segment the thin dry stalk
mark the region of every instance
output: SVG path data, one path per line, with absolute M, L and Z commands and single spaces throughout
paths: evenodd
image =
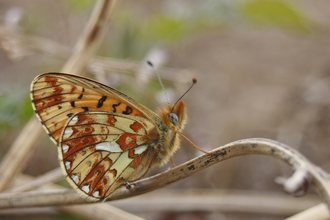
M 298 170 L 303 167 L 308 171 L 310 178 L 309 183 L 314 186 L 321 198 L 329 204 L 330 181 L 328 175 L 318 167 L 313 164 L 297 151 L 285 145 L 275 141 L 266 139 L 259 139 L 249 139 L 233 142 L 213 150 L 218 155 L 203 155 L 174 168 L 173 169 L 151 177 L 131 183 L 131 188 L 127 189 L 123 187 L 114 192 L 108 199 L 109 201 L 126 198 L 146 193 L 164 187 L 194 174 L 204 169 L 221 161 L 238 156 L 250 154 L 259 154 L 271 156 L 285 162 L 293 168 L 293 170 Z M 73 190 L 58 190 L 51 192 L 31 192 L 16 194 L 4 195 L 0 197 L 0 208 L 26 207 L 59 205 L 70 204 L 77 204 L 88 203 Z
M 319 198 L 313 195 L 298 199 L 290 196 L 278 193 L 254 191 L 232 190 L 202 189 L 167 189 L 123 200 L 112 201 L 111 205 L 133 213 L 150 212 L 162 213 L 163 212 L 221 212 L 244 213 L 289 216 L 313 206 L 319 203 Z
M 25 126 L 1 162 L 0 167 L 0 192 L 5 190 L 13 179 L 15 175 L 22 171 L 27 163 L 34 153 L 36 149 L 39 144 L 40 139 L 44 136 L 44 131 L 40 125 L 40 123 L 36 118 L 32 118 Z
M 26 183 L 14 188 L 7 191 L 5 192 L 21 192 L 38 189 L 40 187 L 48 183 L 51 183 L 61 179 L 64 177 L 61 168 L 57 168 L 55 169 L 50 171 L 40 176 L 35 178 L 33 181 L 29 182 Z
M 309 195 L 299 199 L 280 193 L 255 191 L 237 190 L 200 189 L 166 189 L 123 200 L 112 201 L 111 205 L 131 213 L 153 213 L 176 212 L 180 213 L 199 212 L 225 212 L 240 213 L 263 214 L 285 216 L 289 216 L 302 211 L 319 203 L 319 198 L 314 195 Z M 10 209 L 0 210 L 0 215 L 13 215 L 20 211 L 22 216 L 25 212 L 30 212 L 29 208 L 20 208 L 16 209 Z M 57 212 L 61 206 L 51 208 L 47 207 L 30 208 L 31 210 L 35 209 L 39 212 Z M 79 207 L 92 210 L 95 205 L 76 205 Z
M 110 15 L 116 1 L 117 0 L 99 0 L 96 4 L 88 22 L 82 34 L 78 40 L 76 46 L 75 44 L 74 50 L 72 54 L 62 69 L 62 72 L 67 72 L 75 74 L 81 74 L 85 68 L 89 61 L 95 53 L 99 46 L 102 38 L 103 38 L 107 30 L 109 19 L 110 21 Z
M 115 0 L 98 0 L 84 31 L 76 45 L 73 53 L 62 69 L 63 72 L 70 72 L 74 74 L 81 74 L 87 64 L 89 59 L 93 56 L 97 49 L 103 36 L 105 35 L 109 18 L 115 2 Z M 28 123 L 11 147 L 9 151 L 0 164 L 0 191 L 6 190 L 5 189 L 13 179 L 17 173 L 21 172 L 35 151 L 38 145 L 37 142 L 45 134 L 37 119 L 33 118 Z M 111 208 L 116 210 L 117 219 L 140 219 L 122 211 L 119 211 L 115 208 Z M 100 208 L 96 208 L 98 212 L 104 214 L 105 205 L 101 205 Z M 65 207 L 64 210 L 76 213 L 77 209 L 69 207 Z M 108 211 L 105 216 L 112 215 Z M 107 204 L 106 210 L 110 210 L 110 208 Z
M 141 218 L 133 215 L 117 208 L 113 207 L 108 204 L 102 203 L 104 204 L 92 204 L 86 205 L 80 206 L 82 205 L 61 206 L 53 207 L 53 211 L 66 212 L 85 218 L 92 219 L 109 219 L 109 215 L 113 219 L 123 220 L 134 219 L 140 220 Z M 22 174 L 14 180 L 14 186 L 18 185 L 23 187 L 26 185 L 31 186 L 43 179 L 48 176 L 58 176 L 58 171 L 56 168 L 54 171 L 50 172 L 46 175 L 37 178 L 31 177 L 27 175 Z M 63 189 L 63 187 L 50 183 L 37 188 L 38 191 L 46 190 Z M 4 212 L 0 212 L 0 215 L 5 214 L 11 214 L 7 212 L 10 210 L 4 210 Z M 23 188 L 20 187 L 14 187 L 13 191 L 18 192 L 16 191 Z M 15 209 L 14 214 L 17 213 Z M 47 178 L 48 180 L 51 178 Z M 29 213 L 33 213 L 32 211 Z
M 92 204 L 88 205 L 88 211 L 84 210 L 86 206 L 77 205 L 67 206 L 61 206 L 58 208 L 62 211 L 65 211 L 84 217 L 84 218 L 104 220 L 112 219 L 121 220 L 140 220 L 144 219 L 137 216 L 124 211 L 120 209 L 105 203 L 101 203 L 103 204 Z M 80 214 L 84 212 L 84 215 Z
M 115 0 L 98 0 L 89 21 L 82 35 L 76 45 L 73 54 L 66 63 L 62 70 L 64 72 L 70 72 L 74 74 L 80 74 L 86 66 L 87 62 L 94 54 L 101 40 L 105 33 L 110 16 L 110 12 L 113 7 Z M 6 155 L 3 159 L 0 165 L 0 192 L 5 190 L 16 174 L 22 171 L 29 160 L 35 151 L 37 146 L 38 146 L 37 141 L 41 139 L 41 137 L 44 133 L 42 127 L 36 118 L 32 118 L 28 123 L 17 138 Z
M 313 207 L 299 213 L 290 217 L 285 219 L 286 220 L 312 220 L 310 219 L 319 220 L 325 220 L 329 219 L 329 211 L 327 205 L 323 204 L 319 204 L 319 205 Z
M 19 33 L 12 31 L 0 31 L 0 39 L 1 45 L 8 45 L 7 47 L 2 46 L 2 49 L 6 51 L 9 58 L 15 59 L 17 55 L 20 58 L 33 55 L 35 53 L 40 53 L 64 61 L 70 58 L 71 50 L 56 42 L 41 37 L 33 36 L 22 33 Z M 105 72 L 114 72 L 124 74 L 134 74 L 137 78 L 140 73 L 146 74 L 145 71 L 150 71 L 150 68 L 144 63 L 127 60 L 121 60 L 105 57 L 96 56 L 88 61 L 88 69 L 94 72 L 101 70 Z M 164 62 L 162 59 L 167 59 L 163 52 L 159 53 L 157 48 L 156 52 L 152 51 L 146 56 L 145 60 L 149 59 L 156 62 L 153 63 L 157 66 L 162 73 L 162 80 L 166 82 L 190 84 L 192 79 L 197 75 L 194 71 L 181 69 L 169 68 L 163 68 L 161 67 Z M 24 54 L 16 55 L 12 55 L 15 51 L 26 51 Z M 151 78 L 156 78 L 155 74 L 151 74 Z M 6 30 L 9 28 L 0 27 Z M 153 59 L 149 58 L 153 55 Z

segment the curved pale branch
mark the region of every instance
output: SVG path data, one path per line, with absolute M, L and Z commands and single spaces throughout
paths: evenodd
M 127 184 L 126 187 L 122 187 L 114 192 L 107 200 L 108 201 L 131 197 L 146 193 L 164 187 L 194 174 L 221 161 L 238 156 L 253 154 L 267 155 L 283 161 L 292 167 L 295 171 L 303 169 L 306 171 L 307 183 L 313 185 L 321 197 L 329 206 L 330 202 L 330 186 L 329 175 L 313 164 L 297 151 L 281 143 L 272 140 L 256 138 L 254 139 L 247 139 L 233 142 L 218 148 L 212 151 L 218 155 L 203 155 L 187 162 L 170 170 L 151 177 Z M 89 203 L 82 198 L 73 190 L 56 190 L 58 191 L 36 192 L 29 192 L 18 194 L 2 194 L 0 198 L 0 208 L 26 207 L 37 206 L 49 206 L 71 204 Z M 305 185 L 298 181 L 296 186 Z M 305 182 L 305 179 L 300 180 Z

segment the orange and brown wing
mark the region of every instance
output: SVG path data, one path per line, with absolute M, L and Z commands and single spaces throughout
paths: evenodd
M 62 73 L 47 73 L 39 75 L 35 78 L 31 85 L 31 97 L 34 109 L 43 126 L 54 143 L 58 144 L 63 127 L 72 116 L 80 112 L 89 111 L 105 111 L 145 118 L 150 120 L 154 120 L 159 117 L 150 110 L 124 94 L 108 86 L 84 77 Z
M 149 121 L 140 117 L 126 115 L 107 112 L 83 112 L 75 115 L 67 122 L 61 135 L 60 143 L 58 149 L 61 167 L 66 175 L 69 182 L 80 194 L 93 201 L 102 200 L 109 196 L 114 190 L 121 186 L 123 182 L 136 179 L 144 174 L 152 161 L 158 137 L 155 133 L 155 126 Z

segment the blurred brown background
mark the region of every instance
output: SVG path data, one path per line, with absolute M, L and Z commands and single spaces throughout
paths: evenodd
M 197 145 L 207 151 L 233 141 L 246 138 L 261 137 L 280 141 L 300 151 L 314 163 L 329 172 L 330 168 L 328 147 L 330 143 L 330 2 L 325 0 L 304 1 L 286 0 L 217 0 L 195 1 L 182 0 L 142 1 L 125 0 L 117 2 L 108 33 L 98 53 L 98 59 L 104 61 L 104 65 L 90 65 L 85 75 L 103 82 L 124 92 L 156 111 L 158 107 L 166 106 L 166 101 L 155 75 L 145 66 L 144 61 L 149 59 L 157 64 L 173 103 L 187 89 L 193 76 L 198 79 L 198 83 L 184 98 L 188 108 L 188 124 L 183 133 Z M 59 71 L 81 32 L 95 1 L 35 0 L 0 0 L 0 97 L 0 160 L 6 152 L 30 117 L 34 117 L 29 96 L 29 87 L 34 77 L 43 72 Z M 259 194 L 287 196 L 273 180 L 278 176 L 290 176 L 292 171 L 284 164 L 266 156 L 245 156 L 225 161 L 191 177 L 167 187 L 167 189 L 193 189 L 248 190 Z M 140 212 L 135 214 L 150 219 L 282 219 L 288 215 L 280 212 L 267 214 L 239 211 L 221 211 L 197 212 Z M 56 147 L 46 136 L 25 171 L 26 174 L 37 176 L 58 167 Z M 177 165 L 202 154 L 183 140 L 182 147 L 173 157 Z M 82 219 L 74 216 L 44 214 L 41 218 L 69 218 Z M 169 164 L 163 168 L 153 168 L 147 175 L 152 175 L 173 167 Z M 31 215 L 30 219 L 38 219 L 42 215 Z M 131 67 L 141 64 L 140 68 Z M 15 219 L 23 218 L 17 215 Z

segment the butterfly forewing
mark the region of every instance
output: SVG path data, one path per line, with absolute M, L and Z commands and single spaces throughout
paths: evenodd
M 155 150 L 153 143 L 158 137 L 149 135 L 155 130 L 155 126 L 147 120 L 136 116 L 129 116 L 108 112 L 99 112 L 82 112 L 72 116 L 65 126 L 62 132 L 58 151 L 61 165 L 66 174 L 71 184 L 84 195 L 91 199 L 97 200 L 106 198 L 108 196 L 124 182 L 134 179 L 142 175 L 147 169 L 152 160 L 152 156 Z
M 151 120 L 157 119 L 157 115 L 137 102 L 116 90 L 112 88 L 92 80 L 82 77 L 61 73 L 47 73 L 38 76 L 31 85 L 31 97 L 34 109 L 48 134 L 54 143 L 58 144 L 63 127 L 72 116 L 80 112 L 89 111 L 105 111 L 145 118 Z

